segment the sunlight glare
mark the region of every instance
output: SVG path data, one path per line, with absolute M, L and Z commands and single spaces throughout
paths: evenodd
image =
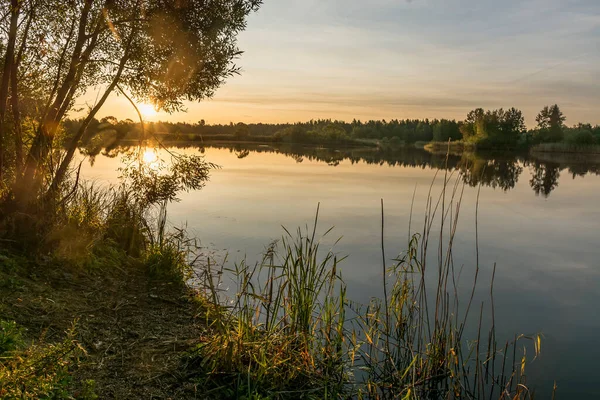
M 145 164 L 150 165 L 155 164 L 158 160 L 158 155 L 155 150 L 156 149 L 146 149 L 143 155 L 143 160 Z
M 156 115 L 158 113 L 157 112 L 152 104 L 143 103 L 138 105 L 138 108 L 140 112 L 144 118 L 148 118 Z

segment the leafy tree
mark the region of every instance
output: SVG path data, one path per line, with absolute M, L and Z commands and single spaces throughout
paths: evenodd
M 565 136 L 565 142 L 576 145 L 592 145 L 598 143 L 599 138 L 593 134 L 594 128 L 589 124 L 579 124 L 571 128 L 564 128 Z
M 341 126 L 334 124 L 328 124 L 323 130 L 323 132 L 326 136 L 328 140 L 333 141 L 338 141 L 347 138 L 347 135 L 345 130 Z
M 563 131 L 566 118 L 557 104 L 551 106 L 545 106 L 536 117 L 538 132 L 538 140 L 544 142 L 560 142 L 564 137 L 564 133 Z
M 236 126 L 235 133 L 234 135 L 237 140 L 246 140 L 250 136 L 250 132 L 248 127 L 246 124 L 239 122 Z
M 50 188 L 47 194 L 55 193 L 66 177 L 76 149 L 109 96 L 116 92 L 138 102 L 149 102 L 168 112 L 183 109 L 183 100 L 199 101 L 211 96 L 227 77 L 240 72 L 233 62 L 241 53 L 237 46 L 237 34 L 245 28 L 247 16 L 261 5 L 261 0 L 180 1 L 176 0 L 11 0 L 0 3 L 3 18 L 0 22 L 3 32 L 0 47 L 4 53 L 4 66 L 0 83 L 0 164 L 5 186 L 14 186 L 14 194 L 23 200 L 35 197 L 45 188 Z M 95 104 L 87 108 L 87 115 L 81 122 L 77 131 L 60 144 L 61 124 L 67 114 L 74 110 L 75 99 L 91 87 L 104 87 Z M 60 145 L 65 151 L 57 168 L 50 161 L 50 154 Z M 28 138 L 23 138 L 24 128 L 36 126 Z M 6 106 L 9 97 L 13 115 L 8 118 Z
M 461 135 L 459 125 L 456 121 L 452 120 L 453 121 L 442 119 L 444 120 L 436 121 L 436 122 L 433 128 L 433 141 L 446 141 L 450 140 L 452 141 L 461 139 Z

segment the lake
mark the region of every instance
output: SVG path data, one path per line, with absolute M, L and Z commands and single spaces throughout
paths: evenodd
M 385 205 L 385 245 L 389 261 L 406 249 L 412 210 L 412 232 L 421 231 L 429 191 L 436 200 L 441 191 L 445 174 L 449 175 L 453 184 L 459 178 L 459 194 L 464 189 L 453 253 L 455 265 L 463 267 L 461 281 L 467 288 L 471 285 L 476 263 L 476 204 L 480 189 L 477 220 L 480 271 L 475 303 L 488 302 L 492 272 L 496 263 L 494 287 L 495 316 L 499 342 L 516 334 L 543 334 L 542 353 L 529 367 L 529 383 L 536 387 L 541 398 L 549 398 L 553 382 L 557 381 L 559 399 L 600 398 L 596 362 L 600 357 L 600 351 L 594 344 L 600 328 L 600 163 L 576 156 L 456 155 L 433 155 L 421 150 L 381 151 L 370 149 L 349 149 L 339 150 L 291 146 L 276 148 L 265 146 L 232 147 L 224 146 L 174 149 L 182 153 L 204 153 L 207 160 L 222 167 L 213 171 L 206 187 L 200 191 L 181 194 L 179 202 L 169 205 L 169 222 L 177 227 L 187 223 L 188 231 L 210 250 L 222 256 L 226 251 L 230 260 L 258 261 L 265 248 L 284 233 L 282 225 L 289 228 L 311 225 L 320 203 L 319 233 L 335 227 L 324 240 L 327 245 L 341 238 L 334 251 L 348 257 L 341 266 L 349 298 L 367 304 L 370 298 L 382 295 L 381 236 L 381 198 Z M 93 166 L 84 161 L 83 176 L 88 179 L 116 183 L 121 158 L 100 155 L 95 156 Z

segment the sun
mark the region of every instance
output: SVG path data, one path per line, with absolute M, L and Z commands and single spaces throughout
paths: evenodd
M 153 105 L 145 103 L 143 103 L 138 105 L 138 108 L 143 117 L 146 118 L 152 117 L 156 115 L 157 113 Z

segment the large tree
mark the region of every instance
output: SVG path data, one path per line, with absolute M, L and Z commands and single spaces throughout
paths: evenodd
M 57 189 L 66 176 L 77 148 L 94 118 L 112 93 L 124 94 L 136 102 L 149 102 L 168 112 L 181 109 L 184 101 L 199 101 L 211 96 L 227 77 L 239 71 L 234 61 L 241 53 L 237 46 L 237 34 L 245 28 L 247 16 L 260 6 L 261 0 L 13 0 L 2 0 L 0 6 L 2 35 L 0 39 L 0 48 L 4 53 L 4 65 L 0 82 L 0 161 L 5 186 L 15 186 L 17 195 L 29 198 Z M 73 109 L 77 98 L 91 87 L 102 88 L 95 103 L 87 107 L 87 115 L 75 134 L 59 147 L 63 150 L 58 160 L 52 156 L 61 122 Z M 7 112 L 9 102 L 13 111 L 10 117 Z
M 552 106 L 545 106 L 536 117 L 537 126 L 538 130 L 537 135 L 539 140 L 545 142 L 560 142 L 564 137 L 564 123 L 566 118 L 560 109 L 556 104 Z

